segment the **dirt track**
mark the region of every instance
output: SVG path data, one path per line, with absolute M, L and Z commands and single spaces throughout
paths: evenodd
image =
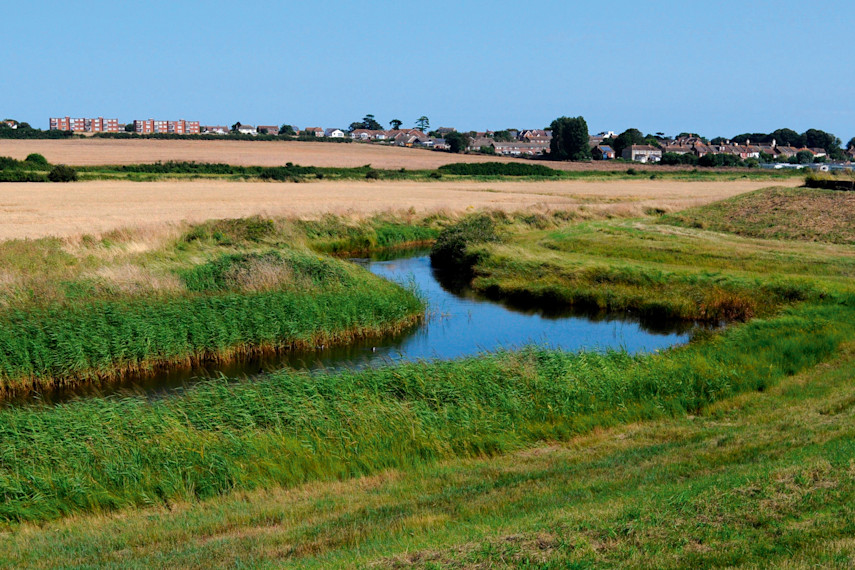
M 510 210 L 532 209 L 589 212 L 608 211 L 618 215 L 639 215 L 650 206 L 672 211 L 720 199 L 770 185 L 764 181 L 692 182 L 646 179 L 635 181 L 590 182 L 583 181 L 523 182 L 349 182 L 278 183 L 207 181 L 170 181 L 143 183 L 116 181 L 85 182 L 68 184 L 38 184 L 12 183 L 0 184 L 0 239 L 94 234 L 126 226 L 153 226 L 183 221 L 198 221 L 214 218 L 230 218 L 254 215 L 315 217 L 327 213 L 358 216 L 381 212 L 414 210 L 419 213 L 440 211 L 461 212 L 483 208 Z

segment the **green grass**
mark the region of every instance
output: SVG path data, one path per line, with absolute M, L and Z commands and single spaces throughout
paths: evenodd
M 321 253 L 388 248 L 424 241 L 435 235 L 434 220 L 408 224 L 379 217 L 355 223 L 331 217 L 314 223 L 259 218 L 213 221 L 154 236 L 143 230 L 127 230 L 73 242 L 57 239 L 17 240 L 0 244 L 0 261 L 4 262 L 0 283 L 0 395 L 94 381 L 104 382 L 129 372 L 145 371 L 175 363 L 214 361 L 319 344 L 340 344 L 355 338 L 397 331 L 414 323 L 423 312 L 423 305 L 413 293 L 385 281 L 356 266 Z
M 628 311 L 649 317 L 664 316 L 692 320 L 744 320 L 756 315 L 767 315 L 792 302 L 821 299 L 832 292 L 846 289 L 855 273 L 855 256 L 850 249 L 803 243 L 795 245 L 779 241 L 750 239 L 693 229 L 680 229 L 658 223 L 656 219 L 581 223 L 537 230 L 499 216 L 495 222 L 506 235 L 501 244 L 475 239 L 466 242 L 463 255 L 457 254 L 456 259 L 465 259 L 464 268 L 474 275 L 473 288 L 488 295 L 528 303 L 567 304 L 608 311 Z M 438 246 L 455 231 L 455 225 L 439 237 Z

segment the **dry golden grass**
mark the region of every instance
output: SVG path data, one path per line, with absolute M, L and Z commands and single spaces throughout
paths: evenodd
M 480 209 L 556 211 L 561 210 L 576 212 L 582 217 L 603 215 L 624 216 L 641 215 L 649 207 L 671 212 L 707 203 L 767 186 L 769 181 L 695 182 L 645 179 L 639 180 L 605 181 L 469 182 L 358 181 L 348 182 L 324 181 L 298 184 L 282 183 L 207 181 L 164 181 L 145 183 L 118 181 L 97 181 L 68 184 L 41 184 L 9 183 L 0 185 L 0 239 L 97 234 L 130 227 L 142 236 L 151 228 L 154 241 L 161 238 L 160 228 L 167 223 L 258 215 L 313 218 L 328 213 L 359 217 L 383 212 L 458 213 Z M 143 236 L 139 247 L 148 247 Z
M 519 159 L 479 155 L 465 155 L 419 149 L 360 143 L 326 143 L 293 141 L 175 140 L 123 140 L 87 138 L 67 140 L 0 140 L 0 155 L 23 159 L 30 153 L 41 153 L 49 162 L 76 165 L 93 165 L 149 163 L 160 161 L 189 161 L 250 166 L 278 166 L 290 162 L 305 166 L 334 167 L 358 167 L 368 164 L 380 169 L 434 169 L 445 164 L 460 162 L 511 162 Z M 567 170 L 626 170 L 626 163 L 593 162 L 587 163 L 556 163 L 547 164 L 552 168 Z M 655 168 L 657 172 L 680 169 L 676 167 L 633 165 L 636 170 Z

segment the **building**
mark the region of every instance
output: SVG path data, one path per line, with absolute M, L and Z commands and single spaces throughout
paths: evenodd
M 307 136 L 324 137 L 324 130 L 319 127 L 308 127 L 301 133 Z
M 118 119 L 104 119 L 103 117 L 91 118 L 71 118 L 67 116 L 65 117 L 49 118 L 50 130 L 54 130 L 80 132 L 119 132 L 120 130 Z
M 331 138 L 345 138 L 345 132 L 340 129 L 335 128 L 331 128 L 325 130 L 324 136 Z
M 256 136 L 258 133 L 257 129 L 251 125 L 238 124 L 237 131 L 240 134 Z
M 202 126 L 199 131 L 203 134 L 207 134 L 224 135 L 228 134 L 230 130 L 228 126 L 220 126 L 213 125 L 209 126 Z
M 273 136 L 279 135 L 279 127 L 274 125 L 258 125 L 256 129 L 259 134 L 275 135 Z
M 610 146 L 606 145 L 598 145 L 592 149 L 592 155 L 594 160 L 612 160 L 616 158 L 615 152 Z
M 622 159 L 645 163 L 658 162 L 662 159 L 662 150 L 651 145 L 632 145 L 622 150 Z
M 172 121 L 148 119 L 148 120 L 133 120 L 134 132 L 141 134 L 157 134 L 161 133 L 168 134 L 199 134 L 201 131 L 199 121 L 186 121 L 182 119 L 177 121 Z
M 3 125 L 4 125 L 12 129 L 17 129 L 18 125 L 17 121 L 9 119 L 3 121 Z

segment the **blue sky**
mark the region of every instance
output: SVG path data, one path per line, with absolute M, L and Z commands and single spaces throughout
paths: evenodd
M 636 129 L 673 134 L 685 130 L 712 136 L 788 128 L 818 128 L 835 133 L 845 141 L 855 135 L 855 62 L 851 47 L 855 10 L 852 0 L 810 2 L 785 0 L 744 2 L 630 1 L 445 1 L 419 2 L 289 1 L 200 2 L 155 0 L 146 2 L 8 2 L 4 8 L 4 28 L 0 34 L 0 114 L 46 128 L 48 116 L 103 116 L 128 121 L 138 118 L 197 119 L 204 124 L 289 124 L 341 128 L 371 112 L 384 124 L 397 117 L 408 126 L 425 114 L 433 127 L 452 126 L 465 130 L 544 127 L 557 116 L 585 116 L 591 131 Z

